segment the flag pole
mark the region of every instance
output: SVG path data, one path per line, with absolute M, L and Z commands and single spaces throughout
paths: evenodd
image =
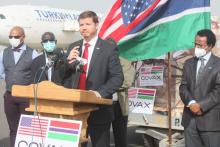
M 172 136 L 171 138 L 172 134 L 172 128 L 171 124 L 172 125 L 171 119 L 172 115 L 171 117 L 172 113 L 171 115 L 171 93 L 170 89 L 171 90 L 170 88 L 171 74 L 171 54 L 172 53 L 168 52 L 168 77 L 167 81 L 168 95 L 168 137 L 169 147 L 173 146 L 172 145 Z

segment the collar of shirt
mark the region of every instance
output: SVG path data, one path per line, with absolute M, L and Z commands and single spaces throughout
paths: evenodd
M 21 56 L 24 50 L 25 52 L 26 48 L 26 45 L 24 44 L 18 49 L 21 49 L 20 52 L 13 52 L 14 56 L 15 65 L 16 64 L 17 64 L 19 59 Z
M 204 60 L 204 64 L 205 66 L 208 62 L 210 58 L 212 53 L 210 52 L 208 53 L 204 56 L 202 57 L 206 60 Z M 201 65 L 201 60 L 198 60 L 197 64 L 197 68 L 196 73 L 197 74 L 199 69 Z
M 26 44 L 25 43 L 18 49 L 21 49 L 20 53 L 22 53 L 25 49 L 26 51 Z M 14 49 L 13 47 L 12 49 Z M 19 52 L 18 51 L 18 53 L 19 53 Z
M 202 57 L 205 59 L 204 64 L 206 65 L 210 58 L 212 53 L 210 52 L 209 52 L 204 56 Z M 201 62 L 200 59 L 199 61 Z
M 87 43 L 91 44 L 90 45 L 89 49 L 94 48 L 96 43 L 98 39 L 98 36 L 96 36 L 93 38 L 88 42 L 85 42 L 87 41 L 83 40 L 83 50 L 84 52 L 84 47 L 85 43 Z

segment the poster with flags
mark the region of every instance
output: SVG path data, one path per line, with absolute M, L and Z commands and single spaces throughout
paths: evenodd
M 193 41 L 197 31 L 201 29 L 207 28 L 211 28 L 210 9 L 210 0 L 116 0 L 114 4 L 107 15 L 100 29 L 99 33 L 99 37 L 104 39 L 108 38 L 112 38 L 117 41 L 120 55 L 123 57 L 133 61 L 142 60 L 153 58 L 163 55 L 168 52 L 173 51 L 188 49 L 194 47 Z
M 17 147 L 32 146 L 43 146 L 47 147 L 47 146 L 72 147 L 78 147 L 80 136 L 82 123 L 81 121 L 62 119 L 53 118 L 45 117 L 41 117 L 30 115 L 21 115 L 17 133 L 15 146 Z
M 163 79 L 164 81 L 163 77 L 164 67 L 162 66 L 153 66 L 149 65 L 151 66 L 144 66 L 140 68 L 140 77 L 139 75 L 140 86 L 162 86 L 163 84 Z
M 128 89 L 129 108 L 129 111 L 132 113 L 139 113 L 148 114 L 152 114 L 154 105 L 155 97 L 156 93 L 156 89 L 138 88 L 132 87 Z

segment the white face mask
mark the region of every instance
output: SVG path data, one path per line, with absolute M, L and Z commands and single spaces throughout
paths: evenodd
M 197 58 L 201 57 L 205 55 L 206 55 L 206 50 L 205 49 L 196 47 L 195 49 L 195 53 L 194 53 Z
M 21 41 L 20 43 L 20 39 L 11 38 L 10 40 L 9 38 L 9 41 L 12 47 L 14 48 L 18 46 L 19 44 L 20 46 Z

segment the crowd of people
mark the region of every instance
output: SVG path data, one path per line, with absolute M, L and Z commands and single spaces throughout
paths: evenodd
M 28 99 L 21 99 L 11 95 L 13 84 L 23 85 L 27 85 L 45 80 L 48 80 L 68 88 L 87 90 L 93 91 L 97 97 L 111 99 L 113 100 L 113 105 L 100 105 L 98 110 L 91 112 L 87 120 L 88 124 L 87 130 L 93 147 L 110 147 L 110 127 L 112 125 L 116 147 L 127 147 L 128 100 L 127 89 L 131 86 L 134 69 L 131 63 L 118 56 L 117 44 L 110 37 L 106 40 L 99 38 L 97 33 L 99 22 L 97 14 L 91 11 L 85 11 L 80 14 L 78 19 L 80 31 L 82 39 L 69 45 L 66 54 L 63 50 L 56 47 L 57 43 L 55 35 L 51 32 L 46 32 L 42 35 L 41 42 L 43 53 L 39 54 L 25 43 L 25 34 L 24 29 L 18 26 L 14 26 L 9 33 L 9 38 L 10 46 L 3 50 L 0 54 L 0 77 L 6 81 L 6 90 L 4 96 L 4 109 L 10 131 L 10 146 L 14 147 L 19 120 L 21 114 L 31 114 L 24 109 L 29 106 Z M 214 34 L 209 29 L 205 29 L 198 32 L 195 38 L 195 56 L 185 62 L 180 90 L 180 96 L 184 104 L 183 122 L 186 146 L 189 147 L 217 147 L 220 143 L 220 104 L 219 100 L 220 96 L 220 59 L 210 52 L 215 45 L 216 39 Z M 86 142 L 80 146 L 87 146 Z M 83 65 L 79 60 L 83 59 Z M 114 92 L 118 94 L 113 97 Z M 58 60 L 57 55 L 61 55 Z

